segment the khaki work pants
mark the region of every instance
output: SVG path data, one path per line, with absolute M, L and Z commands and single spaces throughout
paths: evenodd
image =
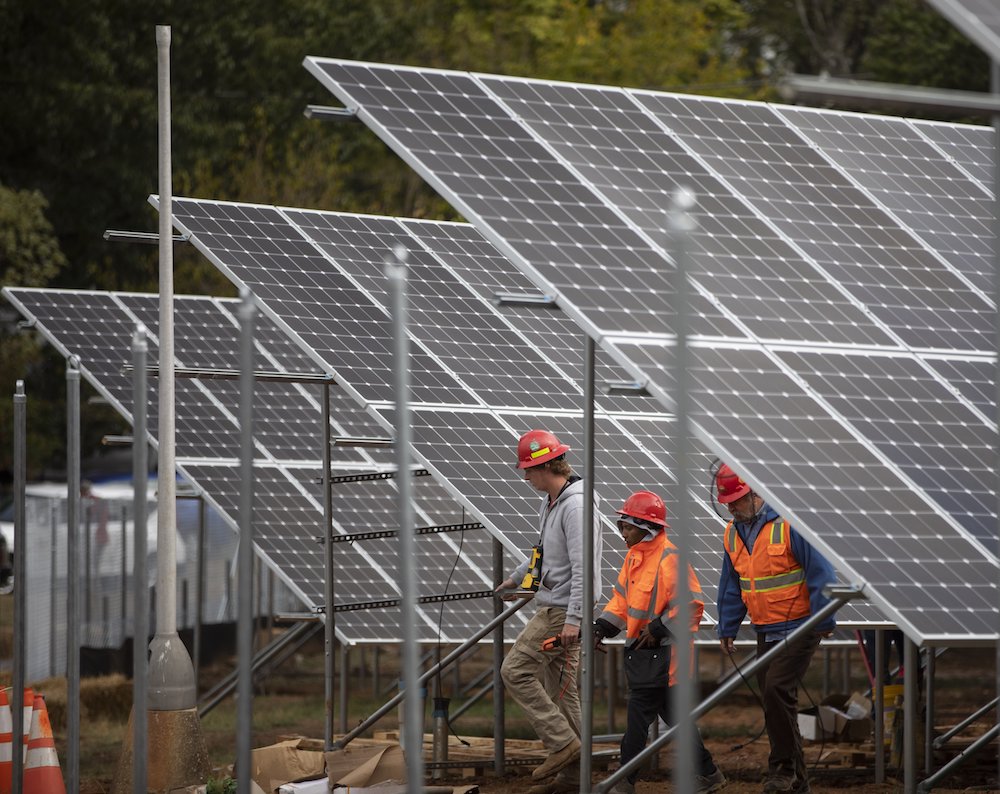
M 580 735 L 581 714 L 577 678 L 581 646 L 577 643 L 568 649 L 560 647 L 547 651 L 541 650 L 542 641 L 561 632 L 565 620 L 566 610 L 554 607 L 540 608 L 522 631 L 502 664 L 501 672 L 506 689 L 523 710 L 539 738 L 550 753 L 560 750 Z

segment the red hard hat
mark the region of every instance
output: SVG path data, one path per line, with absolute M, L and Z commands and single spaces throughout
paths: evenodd
M 669 527 L 666 521 L 666 505 L 658 495 L 646 490 L 640 490 L 629 496 L 625 501 L 622 508 L 617 511 L 620 515 L 641 519 L 662 527 Z
M 530 430 L 522 435 L 518 443 L 517 451 L 518 457 L 517 468 L 522 469 L 536 466 L 557 458 L 570 450 L 569 446 L 561 443 L 553 433 L 543 430 Z
M 726 464 L 722 464 L 718 470 L 716 475 L 717 497 L 719 502 L 723 504 L 729 504 L 743 497 L 751 491 L 749 485 Z

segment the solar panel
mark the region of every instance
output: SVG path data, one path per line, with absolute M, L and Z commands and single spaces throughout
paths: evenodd
M 903 199 L 854 173 L 863 163 L 789 124 L 783 109 L 759 104 L 309 58 L 305 66 L 462 212 L 540 289 L 553 291 L 564 308 L 636 379 L 650 378 L 656 396 L 669 408 L 670 264 L 657 207 L 675 185 L 690 185 L 705 202 L 693 244 L 695 383 L 696 418 L 705 443 L 739 468 L 855 581 L 867 582 L 873 601 L 919 642 L 980 642 L 995 637 L 996 562 L 986 547 L 996 515 L 984 500 L 990 466 L 967 435 L 989 436 L 997 431 L 977 400 L 977 374 L 961 388 L 941 377 L 953 362 L 978 362 L 993 342 L 992 308 L 973 281 L 976 265 L 952 263 L 932 247 L 931 189 L 908 170 L 896 179 L 924 186 L 903 226 Z M 903 401 L 879 400 L 886 419 L 879 428 L 864 413 L 867 397 L 896 392 L 898 376 L 933 403 L 919 435 L 940 454 L 932 466 L 917 445 L 898 445 L 900 428 L 917 428 Z M 913 138 L 934 168 L 949 168 L 963 190 L 963 221 L 977 216 L 978 186 L 938 143 Z M 612 246 L 601 254 L 566 237 L 588 241 L 610 229 L 629 242 L 627 261 Z M 860 531 L 840 526 L 847 520 L 878 540 L 880 556 L 854 552 Z M 874 380 L 873 391 L 839 393 L 840 382 L 858 372 Z M 937 590 L 969 596 L 966 611 L 939 610 Z M 580 207 L 586 231 L 551 207 L 558 188 L 563 213 Z M 949 485 L 928 493 L 921 483 L 946 470 Z M 936 231 L 956 251 L 971 225 L 956 232 Z M 641 294 L 643 308 L 629 317 L 623 284 L 633 305 Z M 967 139 L 956 138 L 957 151 L 972 163 Z M 837 373 L 814 366 L 829 353 Z M 841 142 L 858 132 L 838 121 Z M 651 305 L 659 312 L 656 322 L 645 322 Z
M 321 472 L 315 468 L 322 459 L 322 414 L 318 386 L 260 381 L 255 385 L 255 542 L 259 554 L 308 608 L 317 609 L 324 603 L 325 564 L 321 542 L 323 522 Z M 83 375 L 126 417 L 131 417 L 131 376 L 122 373 L 123 364 L 131 361 L 131 338 L 137 319 L 156 333 L 158 296 L 124 293 L 92 293 L 4 288 L 4 294 L 64 355 L 80 355 Z M 178 468 L 224 514 L 235 530 L 241 477 L 234 451 L 238 451 L 237 394 L 234 381 L 178 379 L 176 386 L 187 395 L 177 403 Z M 237 359 L 238 326 L 234 320 L 236 301 L 186 296 L 175 297 L 175 350 L 178 366 L 231 370 Z M 491 570 L 492 545 L 486 531 L 470 528 L 457 535 L 429 535 L 420 537 L 418 565 L 427 572 L 421 596 L 491 590 L 483 572 Z M 375 539 L 335 546 L 336 608 L 399 597 L 395 542 Z M 339 534 L 356 532 L 377 522 L 380 529 L 391 528 L 395 489 L 390 478 L 369 482 L 338 482 L 334 488 L 334 530 Z M 445 612 L 429 605 L 421 607 L 420 641 L 461 641 L 494 615 L 492 598 L 451 602 Z M 258 318 L 256 339 L 260 369 L 316 375 L 318 368 L 265 317 Z M 399 641 L 398 616 L 391 607 L 337 613 L 337 635 L 348 641 Z M 421 526 L 469 523 L 462 508 L 427 478 L 415 479 L 416 517 Z M 333 435 L 378 436 L 384 432 L 356 403 L 334 388 L 330 391 Z M 334 474 L 385 470 L 384 454 L 337 446 L 330 451 Z M 155 404 L 157 378 L 148 383 Z

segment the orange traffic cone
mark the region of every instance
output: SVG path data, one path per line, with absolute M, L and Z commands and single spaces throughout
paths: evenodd
M 23 794 L 67 794 L 56 752 L 50 723 L 44 700 L 40 695 L 35 695 L 31 725 L 31 731 L 27 747 L 27 754 L 24 766 Z
M 7 693 L 9 689 L 0 689 L 0 794 L 11 794 L 12 790 L 13 766 L 13 726 L 12 714 Z M 24 731 L 22 745 L 22 759 L 26 756 L 30 730 L 33 707 L 34 694 L 32 688 L 25 688 L 23 692 L 22 725 Z

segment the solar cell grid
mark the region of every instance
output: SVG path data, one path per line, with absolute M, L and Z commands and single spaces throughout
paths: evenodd
M 694 214 L 700 225 L 692 240 L 691 277 L 735 312 L 747 309 L 759 337 L 809 342 L 882 344 L 889 342 L 845 295 L 811 269 L 791 245 L 716 179 L 663 128 L 623 91 L 575 86 L 547 87 L 543 93 L 537 84 L 511 80 L 484 79 L 484 83 L 537 135 L 545 140 L 614 206 L 622 208 L 651 239 L 661 239 L 672 194 L 681 187 L 693 190 L 700 200 Z M 696 316 L 704 313 L 705 296 L 694 295 L 690 311 Z M 670 314 L 669 295 L 662 295 L 661 314 Z
M 782 108 L 778 112 L 818 147 L 820 151 L 904 225 L 925 240 L 931 249 L 943 258 L 985 295 L 991 291 L 991 255 L 989 222 L 992 217 L 992 200 L 983 186 L 961 170 L 907 120 L 873 116 Z
M 992 128 L 969 125 L 959 125 L 938 123 L 920 120 L 911 120 L 917 130 L 988 190 L 992 188 L 993 180 L 992 167 Z
M 776 113 L 764 106 L 658 95 L 640 94 L 636 98 L 679 134 L 684 144 L 704 160 L 807 255 L 876 317 L 912 348 L 982 349 L 992 337 L 992 329 L 983 312 L 983 301 L 918 241 L 906 232 L 787 126 Z M 819 212 L 819 217 L 804 219 L 805 206 Z
M 422 98 L 433 110 L 413 110 L 380 105 L 377 84 L 393 70 L 309 60 L 306 64 L 331 86 L 350 85 L 351 95 L 344 100 L 381 110 L 389 136 L 420 161 L 427 155 L 432 179 L 459 201 L 464 215 L 486 219 L 495 243 L 502 239 L 524 260 L 540 270 L 541 276 L 573 305 L 591 307 L 600 327 L 631 332 L 667 331 L 663 315 L 636 305 L 633 296 L 651 289 L 669 291 L 668 279 L 662 269 L 649 274 L 648 259 L 654 255 L 647 242 L 587 188 L 543 146 L 493 102 L 475 82 L 467 76 L 430 72 L 418 75 L 400 70 L 393 77 L 422 92 Z M 460 96 L 474 102 L 479 115 L 464 136 L 444 131 L 457 112 L 453 101 Z M 706 305 L 706 320 L 697 332 L 732 336 L 732 326 Z M 509 176 L 515 167 L 520 167 L 523 177 Z M 601 298 L 595 305 L 591 291 Z M 503 162 L 502 170 L 492 163 Z
M 388 219 L 362 218 L 342 218 L 329 214 L 288 212 L 288 217 L 314 239 L 356 284 L 388 310 L 389 299 L 383 268 L 377 264 L 386 260 L 397 243 L 412 249 L 407 256 L 408 304 L 411 332 L 438 361 L 489 405 L 558 407 L 572 386 L 556 375 L 538 352 L 509 330 L 505 323 L 471 291 L 426 251 L 414 247 L 412 240 L 398 224 Z

